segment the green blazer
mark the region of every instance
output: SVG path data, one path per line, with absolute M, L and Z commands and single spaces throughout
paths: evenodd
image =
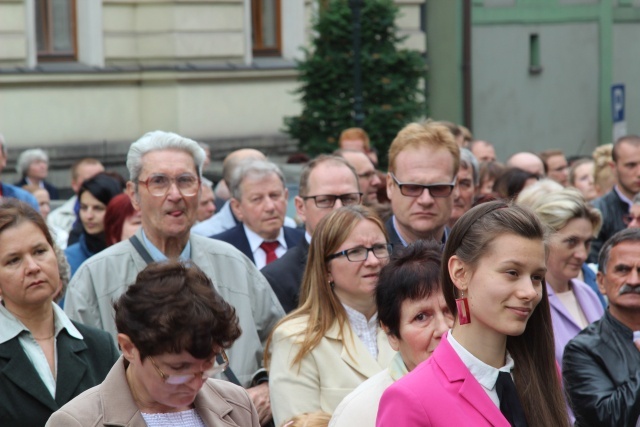
M 79 340 L 70 336 L 64 328 L 57 337 L 57 371 L 55 400 L 51 395 L 23 350 L 17 337 L 0 345 L 0 426 L 42 427 L 53 412 L 84 391 L 102 382 L 119 356 L 118 352 L 110 335 L 103 331 L 72 322 L 85 339 Z

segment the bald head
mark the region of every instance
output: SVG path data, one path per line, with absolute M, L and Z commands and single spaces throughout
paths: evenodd
M 255 149 L 246 148 L 244 149 L 240 149 L 232 152 L 226 156 L 223 162 L 223 178 L 226 183 L 230 182 L 232 171 L 236 168 L 238 164 L 247 159 L 266 160 L 266 156 L 260 151 Z
M 511 156 L 507 162 L 507 167 L 515 167 L 536 175 L 539 177 L 545 177 L 544 166 L 543 162 L 540 157 L 532 153 L 528 152 L 520 152 Z

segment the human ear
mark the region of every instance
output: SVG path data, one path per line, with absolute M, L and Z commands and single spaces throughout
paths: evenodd
M 606 296 L 606 290 L 604 274 L 602 272 L 598 271 L 596 275 L 596 280 L 598 287 L 599 290 L 602 295 Z
M 466 291 L 470 277 L 469 266 L 463 261 L 455 255 L 449 257 L 448 264 L 449 275 L 452 281 L 456 288 L 462 291 Z
M 294 201 L 294 203 L 296 210 L 298 218 L 303 222 L 306 222 L 306 211 L 304 203 L 304 200 L 299 196 L 295 196 Z
M 135 192 L 135 185 L 132 181 L 128 181 L 126 185 L 126 189 L 125 191 L 126 193 L 129 197 L 131 201 L 132 205 L 136 211 L 140 211 L 139 199 L 139 195 Z
M 381 327 L 387 336 L 388 341 L 390 345 L 394 351 L 399 351 L 400 345 L 400 339 L 390 332 L 389 328 L 381 322 Z
M 120 348 L 123 354 L 124 358 L 131 362 L 135 359 L 135 355 L 137 350 L 135 346 L 128 335 L 121 333 L 117 334 L 117 340 Z
M 243 222 L 243 216 L 240 207 L 240 202 L 236 199 L 231 197 L 230 202 L 230 206 L 233 213 L 236 218 L 241 222 Z

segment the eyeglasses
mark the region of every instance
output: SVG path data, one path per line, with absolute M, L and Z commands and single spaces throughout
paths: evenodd
M 229 361 L 224 349 L 220 354 L 223 360 L 223 364 L 219 364 L 216 360 L 213 367 L 207 370 L 197 373 L 178 375 L 173 374 L 169 375 L 165 374 L 157 365 L 151 355 L 149 358 L 152 364 L 165 383 L 172 385 L 179 385 L 184 384 L 194 379 L 198 374 L 202 379 L 206 379 L 216 374 L 224 371 L 228 367 Z
M 389 243 L 384 244 L 376 244 L 371 247 L 358 247 L 344 250 L 326 257 L 326 261 L 329 261 L 339 257 L 344 256 L 351 262 L 360 262 L 365 261 L 368 257 L 368 253 L 372 252 L 376 258 L 381 259 L 389 258 L 392 252 L 393 244 Z
M 150 193 L 154 196 L 161 197 L 167 194 L 172 184 L 175 183 L 180 193 L 184 196 L 191 196 L 196 195 L 200 187 L 200 178 L 187 172 L 174 178 L 169 177 L 164 174 L 152 174 L 145 180 L 139 180 L 138 182 L 145 185 Z
M 390 174 L 396 184 L 399 188 L 402 195 L 409 197 L 420 197 L 425 189 L 427 189 L 432 198 L 441 198 L 448 197 L 452 192 L 455 186 L 457 177 L 455 177 L 452 183 L 442 184 L 429 184 L 403 183 L 398 180 L 392 172 Z
M 303 200 L 314 199 L 316 207 L 321 208 L 331 208 L 334 206 L 337 199 L 340 199 L 343 206 L 347 206 L 359 204 L 361 200 L 362 195 L 361 191 L 357 193 L 350 193 L 339 195 L 327 195 L 305 196 L 302 197 Z

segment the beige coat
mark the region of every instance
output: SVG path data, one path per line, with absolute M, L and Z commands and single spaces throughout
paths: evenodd
M 124 360 L 121 356 L 105 379 L 103 383 L 84 392 L 58 410 L 49 419 L 45 427 L 74 427 L 93 426 L 146 427 L 146 424 L 135 403 L 125 376 Z M 208 427 L 224 426 L 259 427 L 259 419 L 256 411 L 246 391 L 240 387 L 225 381 L 209 379 L 198 393 L 194 402 L 195 409 Z
M 386 368 L 395 353 L 390 346 L 384 333 L 379 327 L 377 339 L 379 353 L 377 360 L 372 357 L 361 340 L 353 333 L 347 322 L 344 329 L 344 339 L 338 337 L 339 328 L 336 321 L 318 344 L 302 361 L 300 365 L 292 366 L 292 362 L 300 346 L 303 331 L 308 319 L 304 317 L 290 320 L 281 325 L 274 331 L 271 360 L 269 370 L 270 379 L 269 383 L 273 415 L 276 425 L 280 425 L 289 418 L 307 412 L 321 411 L 332 413 L 344 397 L 352 391 L 361 383 Z

